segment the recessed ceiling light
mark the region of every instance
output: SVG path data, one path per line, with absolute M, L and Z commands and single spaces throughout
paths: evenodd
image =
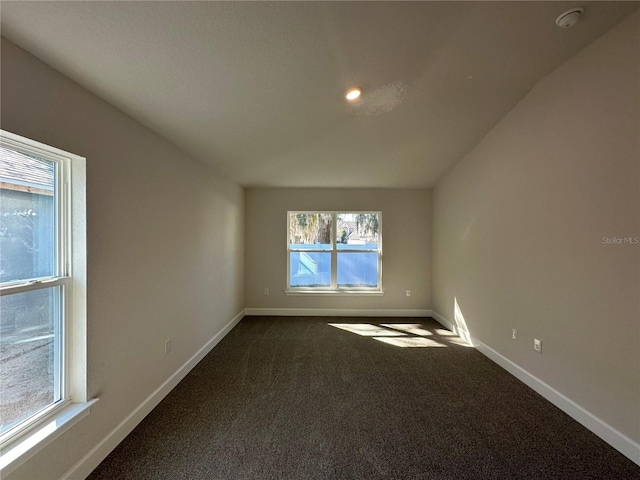
M 348 101 L 354 101 L 360 97 L 362 93 L 362 89 L 360 87 L 356 87 L 350 89 L 346 92 L 345 97 Z

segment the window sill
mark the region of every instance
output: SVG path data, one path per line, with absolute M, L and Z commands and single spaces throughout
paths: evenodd
M 367 291 L 365 290 L 346 290 L 342 291 L 330 290 L 285 290 L 284 293 L 289 296 L 308 296 L 312 295 L 325 296 L 383 296 L 384 292 L 380 290 Z
M 90 413 L 92 406 L 99 400 L 96 398 L 87 402 L 79 403 L 73 403 L 64 408 L 43 424 L 28 433 L 5 446 L 0 453 L 0 478 L 8 475 L 58 437 Z

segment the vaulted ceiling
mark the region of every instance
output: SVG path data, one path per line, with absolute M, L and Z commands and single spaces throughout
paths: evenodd
M 572 2 L 186 2 L 57 2 L 1 1 L 1 35 L 21 47 L 226 176 L 244 186 L 321 187 L 430 187 L 468 152 L 543 77 L 640 6 L 638 2 L 584 2 L 585 14 L 576 26 L 562 30 L 553 22 L 560 13 L 579 4 Z M 364 96 L 352 105 L 344 100 L 344 92 L 351 86 L 363 87 Z

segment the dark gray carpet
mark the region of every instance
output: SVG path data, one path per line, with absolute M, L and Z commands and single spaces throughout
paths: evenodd
M 433 332 L 443 329 L 432 319 L 246 317 L 91 474 L 90 479 L 535 479 L 640 479 L 640 468 L 474 349 L 455 344 L 457 338 Z M 434 334 L 428 337 L 445 347 L 402 348 L 335 328 L 327 323 L 419 323 Z

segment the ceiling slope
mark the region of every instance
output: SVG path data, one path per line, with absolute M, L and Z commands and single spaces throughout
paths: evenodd
M 566 29 L 557 28 L 553 20 L 575 2 L 55 2 L 2 1 L 2 35 L 223 174 L 244 186 L 429 188 L 456 163 L 545 75 L 639 7 L 637 2 L 584 2 L 585 14 L 576 26 Z M 342 95 L 351 86 L 363 87 L 363 98 L 348 105 Z

